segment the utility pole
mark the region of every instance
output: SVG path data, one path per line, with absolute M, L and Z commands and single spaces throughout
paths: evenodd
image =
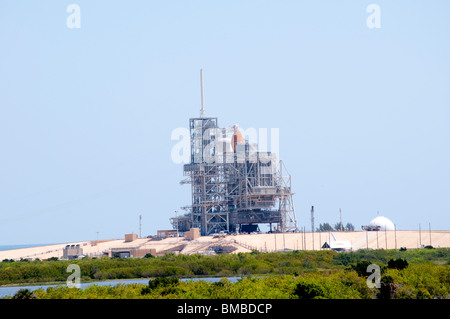
M 432 246 L 431 235 L 431 223 L 429 223 L 429 232 L 430 242 L 430 246 Z
M 277 240 L 276 232 L 274 232 L 274 240 L 275 252 L 277 251 L 277 247 L 276 238 Z
M 139 215 L 139 238 L 142 238 L 141 229 L 141 227 L 142 215 Z
M 380 231 L 376 231 L 377 237 L 377 249 L 379 249 L 379 245 L 378 232 Z
M 394 223 L 394 227 L 395 241 L 395 249 L 397 249 L 397 243 L 396 230 L 396 226 Z
M 311 224 L 312 240 L 312 250 L 314 250 L 314 233 L 315 229 L 314 222 L 314 206 L 312 206 L 311 211 Z
M 366 229 L 366 249 L 368 249 L 368 232 Z
M 98 244 L 99 240 L 99 231 L 96 231 L 97 235 L 97 239 L 96 243 L 97 249 L 97 253 L 99 253 L 99 248 Z
M 319 250 L 323 249 L 322 248 L 321 235 L 321 231 L 319 231 Z
M 301 227 L 300 229 L 302 244 L 302 250 L 304 250 L 304 240 L 303 231 L 303 227 Z
M 419 244 L 420 246 L 418 247 L 422 248 L 421 237 L 421 225 L 419 222 Z
M 387 241 L 387 235 L 386 224 L 385 227 L 385 241 L 386 249 L 388 249 L 387 246 L 388 248 Z
M 175 211 L 176 227 L 177 235 L 177 239 L 178 241 L 179 233 L 179 221 L 177 215 L 178 215 L 178 211 Z
M 305 250 L 307 250 L 307 249 L 306 246 L 307 248 L 306 244 L 307 246 L 306 241 L 306 225 L 304 228 L 304 236 L 305 246 Z

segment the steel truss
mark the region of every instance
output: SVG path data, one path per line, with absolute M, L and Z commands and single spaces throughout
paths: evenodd
M 185 231 L 192 227 L 199 227 L 202 235 L 207 235 L 221 231 L 233 232 L 239 229 L 239 225 L 260 224 L 276 224 L 281 232 L 297 230 L 297 224 L 291 188 L 291 178 L 282 161 L 277 161 L 275 154 L 268 152 L 257 152 L 257 146 L 247 142 L 232 145 L 232 141 L 236 128 L 219 128 L 217 124 L 217 118 L 208 118 L 203 117 L 190 119 L 191 156 L 191 163 L 184 165 L 184 179 L 180 184 L 191 184 L 192 205 L 183 207 L 187 213 L 183 216 L 171 219 L 172 225 L 181 231 Z

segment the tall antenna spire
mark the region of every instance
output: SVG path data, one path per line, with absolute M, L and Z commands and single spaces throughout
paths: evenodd
M 201 90 L 201 117 L 204 117 L 205 113 L 204 102 L 204 98 L 203 81 L 203 72 L 201 68 L 200 73 Z

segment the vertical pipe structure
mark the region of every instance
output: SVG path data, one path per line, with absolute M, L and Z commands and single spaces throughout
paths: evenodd
M 200 72 L 201 96 L 201 117 L 204 117 L 205 115 L 204 98 L 204 92 L 203 75 L 203 71 L 201 68 Z

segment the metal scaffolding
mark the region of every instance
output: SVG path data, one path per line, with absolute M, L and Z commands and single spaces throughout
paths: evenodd
M 186 231 L 193 227 L 199 227 L 202 235 L 207 235 L 221 231 L 232 232 L 248 232 L 258 230 L 258 224 L 269 224 L 272 230 L 272 224 L 277 224 L 277 230 L 284 232 L 297 230 L 297 224 L 291 188 L 291 178 L 282 161 L 278 161 L 275 154 L 268 152 L 259 152 L 256 144 L 245 141 L 236 126 L 229 128 L 219 128 L 217 118 L 211 117 L 204 117 L 203 103 L 201 117 L 189 119 L 191 155 L 189 164 L 185 164 L 183 169 L 185 178 L 179 183 L 191 185 L 192 204 L 183 208 L 187 214 L 170 219 L 173 227 L 181 231 Z

